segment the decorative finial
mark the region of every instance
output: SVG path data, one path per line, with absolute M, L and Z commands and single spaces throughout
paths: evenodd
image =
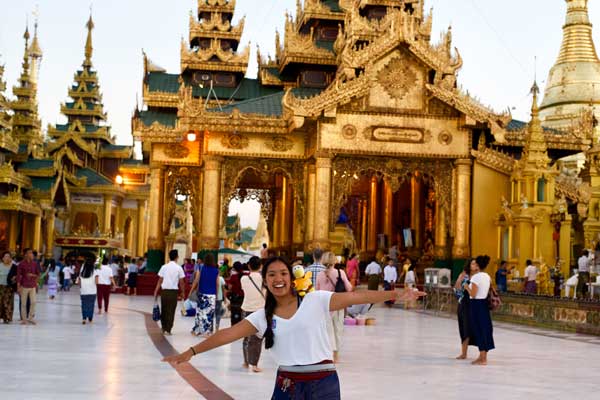
M 90 5 L 90 16 L 86 24 L 88 31 L 85 48 L 85 60 L 83 65 L 86 67 L 92 67 L 92 62 L 91 60 L 93 51 L 92 40 L 92 30 L 94 29 L 94 25 L 92 17 L 92 8 Z

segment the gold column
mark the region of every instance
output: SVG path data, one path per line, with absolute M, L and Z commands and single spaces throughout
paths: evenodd
M 361 242 L 360 247 L 361 251 L 366 251 L 367 249 L 367 202 L 366 200 L 362 200 L 360 201 L 361 213 Z
M 502 259 L 502 244 L 503 240 L 502 229 L 503 229 L 502 225 L 498 225 L 497 228 L 497 236 L 498 240 L 497 247 L 497 259 L 500 260 Z
M 34 224 L 33 241 L 32 246 L 33 250 L 37 250 L 39 253 L 41 250 L 42 243 L 41 239 L 42 219 L 41 215 L 35 215 L 34 218 Z
M 308 195 L 307 196 L 306 217 L 305 244 L 311 243 L 314 238 L 315 200 L 316 186 L 316 170 L 315 165 L 309 163 L 308 168 L 307 191 Z
M 104 198 L 104 219 L 103 232 L 106 233 L 110 233 L 111 231 L 111 224 L 112 202 L 112 195 L 105 195 Z
M 194 220 L 194 226 L 196 230 L 196 246 L 192 251 L 201 250 L 200 246 L 202 242 L 202 229 L 201 229 L 203 209 L 203 183 L 204 175 L 202 171 L 197 174 L 199 175 L 197 183 L 198 192 L 196 194 L 196 200 Z
M 16 250 L 17 236 L 19 231 L 18 227 L 19 221 L 18 211 L 13 211 L 10 215 L 9 239 L 9 250 L 14 251 Z
M 137 216 L 137 235 L 136 248 L 135 255 L 139 256 L 143 256 L 144 252 L 145 232 L 145 226 L 146 204 L 146 200 L 137 200 L 138 209 Z
M 446 216 L 446 212 L 440 201 L 437 201 L 436 204 L 435 239 L 435 252 L 436 256 L 440 258 L 444 258 L 448 255 L 446 253 L 447 241 L 447 233 Z
M 291 215 L 291 221 L 293 228 L 293 237 L 292 241 L 293 243 L 294 251 L 302 250 L 303 235 L 302 228 L 302 221 L 297 219 L 298 211 L 298 195 L 293 189 L 293 209 Z
M 387 238 L 387 243 L 388 247 L 391 247 L 393 242 L 393 193 L 390 185 L 388 180 L 384 180 L 383 187 L 383 232 Z
M 415 248 L 419 250 L 422 246 L 421 239 L 421 205 L 422 187 L 420 178 L 416 175 L 411 178 L 411 227 L 414 231 L 414 235 L 413 242 Z
M 538 224 L 534 224 L 533 229 L 533 247 L 532 245 L 533 253 L 533 259 L 537 259 L 539 252 L 538 238 L 539 226 Z
M 46 233 L 45 242 L 46 248 L 45 252 L 46 258 L 52 257 L 53 253 L 54 244 L 55 228 L 55 217 L 54 208 L 48 211 L 46 219 Z
M 221 169 L 222 159 L 219 157 L 209 156 L 205 156 L 204 161 L 204 177 L 203 200 L 202 227 L 202 237 L 200 249 L 218 249 L 219 245 L 219 223 L 221 211 Z
M 455 238 L 452 253 L 454 258 L 464 258 L 469 256 L 470 252 L 469 246 L 470 214 L 471 190 L 471 171 L 472 161 L 469 159 L 458 159 L 455 163 L 457 174 L 456 196 L 457 202 L 457 206 L 455 214 L 456 219 L 455 228 L 456 226 Z
M 278 230 L 279 234 L 279 247 L 289 246 L 289 234 L 288 213 L 290 205 L 288 201 L 289 199 L 289 194 L 288 179 L 284 174 L 282 177 L 281 198 L 278 209 L 279 211 L 279 226 Z
M 330 202 L 331 192 L 331 184 L 332 162 L 331 157 L 316 157 L 316 171 L 315 184 L 316 182 L 315 199 L 314 230 L 313 247 L 319 247 L 323 249 L 329 249 L 330 244 L 329 240 L 330 216 L 331 206 Z
M 377 252 L 377 211 L 378 183 L 376 177 L 372 177 L 370 182 L 369 203 L 368 229 L 367 238 L 367 251 L 372 252 Z
M 149 201 L 149 218 L 147 232 L 147 249 L 156 250 L 164 251 L 163 223 L 164 201 L 164 171 L 162 167 L 151 168 L 151 187 Z

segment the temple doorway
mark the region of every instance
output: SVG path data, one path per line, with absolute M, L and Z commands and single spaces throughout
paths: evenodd
M 342 227 L 346 227 L 351 233 L 353 240 L 351 252 L 373 255 L 386 253 L 391 246 L 397 246 L 399 252 L 414 258 L 428 257 L 433 258 L 435 242 L 436 197 L 434 179 L 429 175 L 418 172 L 414 172 L 399 176 L 389 176 L 373 169 L 352 173 L 350 188 L 335 222 L 333 246 L 336 247 L 335 238 L 341 237 L 343 233 Z M 346 244 L 336 246 L 348 249 L 347 238 Z M 334 175 L 346 173 L 343 171 L 336 171 Z

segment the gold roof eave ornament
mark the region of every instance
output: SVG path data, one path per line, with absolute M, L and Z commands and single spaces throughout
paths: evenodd
M 182 40 L 180 53 L 181 59 L 181 70 L 182 72 L 188 69 L 194 70 L 217 71 L 221 71 L 245 73 L 247 69 L 250 55 L 250 45 L 246 46 L 242 51 L 234 52 L 231 50 L 223 50 L 219 44 L 218 40 L 212 39 L 211 46 L 207 49 L 199 49 L 195 51 L 192 49 L 188 49 L 186 42 Z M 212 57 L 217 57 L 219 61 L 212 61 Z
M 31 189 L 32 183 L 30 178 L 24 174 L 15 171 L 13 164 L 9 161 L 0 166 L 0 183 L 10 184 L 22 188 L 27 189 Z
M 39 205 L 35 204 L 33 201 L 23 198 L 21 191 L 10 191 L 7 196 L 0 196 L 0 210 L 13 211 L 20 211 L 28 214 L 40 216 L 42 211 Z
M 303 6 L 300 0 L 297 0 L 296 13 L 298 23 L 298 27 L 302 27 L 309 23 L 312 20 L 326 20 L 343 22 L 345 17 L 343 11 L 339 12 L 335 12 L 321 2 L 321 0 L 305 0 Z M 342 4 L 339 5 L 343 10 Z M 348 9 L 352 9 L 351 5 Z M 349 4 L 349 1 L 345 2 Z
M 233 13 L 235 12 L 236 0 L 198 0 L 198 13 L 205 12 L 214 12 Z
M 158 91 L 150 91 L 147 83 L 143 83 L 143 99 L 145 104 L 149 107 L 174 108 L 176 108 L 179 101 L 177 93 Z
M 150 143 L 174 143 L 181 142 L 184 133 L 176 127 L 170 127 L 162 124 L 156 121 L 149 125 L 144 124 L 142 120 L 138 118 L 133 118 L 133 136 L 135 140 L 140 140 L 143 144 Z
M 286 16 L 286 20 L 285 33 L 283 47 L 276 50 L 276 58 L 279 63 L 279 71 L 282 72 L 285 67 L 292 63 L 316 64 L 323 65 L 329 65 L 333 66 L 337 65 L 336 55 L 331 51 L 317 46 L 314 36 L 314 28 L 311 27 L 309 35 L 299 33 L 296 28 L 296 24 L 291 16 Z
M 211 13 L 211 20 L 204 20 L 200 22 L 196 19 L 194 15 L 190 14 L 189 21 L 189 38 L 190 42 L 196 39 L 206 38 L 225 39 L 233 40 L 239 42 L 243 33 L 245 22 L 245 17 L 242 17 L 235 27 L 227 20 L 223 21 L 221 13 Z

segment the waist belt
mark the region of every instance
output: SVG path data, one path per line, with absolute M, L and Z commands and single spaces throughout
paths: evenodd
M 327 362 L 327 363 L 306 365 L 298 366 L 280 366 L 279 369 L 280 372 L 303 373 L 309 373 L 331 371 L 336 371 L 335 364 L 331 362 Z

